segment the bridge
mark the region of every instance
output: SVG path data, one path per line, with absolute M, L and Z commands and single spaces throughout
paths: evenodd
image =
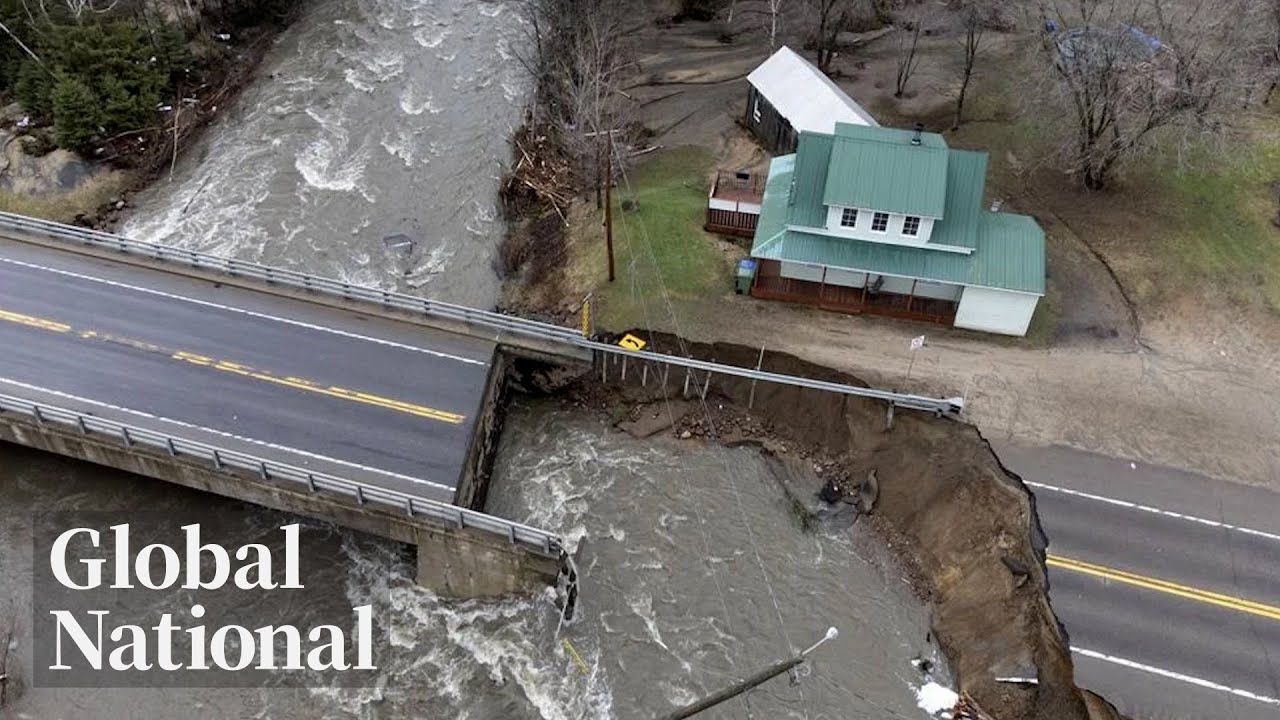
M 557 535 L 483 513 L 488 461 L 512 354 L 558 363 L 594 364 L 607 380 L 610 367 L 657 363 L 684 374 L 683 389 L 705 392 L 713 373 L 868 397 L 896 406 L 955 417 L 963 402 L 799 378 L 675 356 L 636 352 L 582 337 L 572 329 L 130 239 L 0 212 L 0 431 L 2 439 L 354 527 L 419 546 L 419 581 L 449 595 L 483 596 L 525 591 L 572 573 Z

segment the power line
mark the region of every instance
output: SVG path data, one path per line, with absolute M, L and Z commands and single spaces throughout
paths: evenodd
M 784 641 L 789 651 L 795 650 L 783 619 L 776 591 L 762 558 L 752 525 L 747 519 L 741 491 L 732 480 L 732 470 L 723 452 L 713 448 L 713 453 L 724 466 L 726 480 L 733 490 L 740 518 L 747 533 L 757 566 L 765 582 Z M 670 318 L 681 354 L 692 360 L 681 330 L 679 320 L 662 276 L 648 231 L 643 221 L 637 218 L 641 236 L 668 314 Z M 624 163 L 619 154 L 617 165 L 627 189 L 627 193 L 634 202 L 636 195 Z M 704 394 L 699 393 L 699 404 L 709 429 L 715 428 Z M 808 718 L 808 709 L 802 685 L 796 684 L 806 718 Z M 642 299 L 642 310 L 645 314 L 647 324 L 652 325 Z M 617 154 L 616 144 L 612 144 L 611 150 Z M 612 177 L 606 179 L 606 183 L 612 183 Z M 628 246 L 633 246 L 628 234 Z M 626 227 L 625 212 L 622 225 Z

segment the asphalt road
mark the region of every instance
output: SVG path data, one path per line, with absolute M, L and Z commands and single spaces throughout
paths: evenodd
M 488 373 L 494 345 L 480 340 L 251 291 L 0 239 L 0 393 L 40 400 L 179 436 L 445 501 L 452 501 Z
M 1033 487 L 1041 520 L 1049 539 L 1051 601 L 1071 638 L 1079 684 L 1105 696 L 1132 717 L 1149 720 L 1280 719 L 1280 513 L 1280 494 L 1063 448 L 1040 448 L 994 443 L 1004 463 Z

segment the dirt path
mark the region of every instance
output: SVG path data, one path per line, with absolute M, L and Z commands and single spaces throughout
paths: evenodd
M 696 340 L 760 344 L 858 375 L 881 387 L 907 387 L 914 392 L 965 396 L 970 419 L 989 437 L 1062 445 L 1189 470 L 1232 481 L 1280 487 L 1280 382 L 1280 341 L 1267 318 L 1206 316 L 1203 308 L 1191 305 L 1146 309 L 1139 325 L 1110 273 L 1064 221 L 1053 216 L 1041 217 L 1049 236 L 1049 299 L 1054 315 L 1051 332 L 1034 343 L 933 326 L 867 317 L 854 317 L 730 295 L 709 300 L 674 300 L 675 322 L 664 311 L 648 324 Z M 744 67 L 765 58 L 768 48 L 745 37 L 730 47 L 716 42 L 718 27 L 708 23 L 690 23 L 672 28 L 639 31 L 644 79 L 630 90 L 640 103 L 641 120 L 660 131 L 655 141 L 667 147 L 694 143 L 712 149 L 726 166 L 745 167 L 762 163 L 733 121 L 745 98 Z M 880 107 L 893 84 L 883 82 L 880 52 L 867 52 L 841 84 L 867 107 Z M 911 336 L 926 334 L 929 344 L 917 355 L 909 384 L 904 382 Z M 688 68 L 710 65 L 716 72 L 697 75 L 701 84 L 665 85 L 663 81 L 687 76 Z M 944 83 L 925 74 L 920 81 L 921 103 Z

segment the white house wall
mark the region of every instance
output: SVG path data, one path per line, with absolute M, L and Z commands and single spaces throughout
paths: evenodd
M 911 293 L 913 285 L 913 279 L 889 276 L 884 276 L 884 280 L 879 290 L 880 292 L 893 293 L 903 295 L 907 295 Z M 871 281 L 874 287 L 877 276 L 873 274 L 871 277 Z
M 914 292 L 915 297 L 930 298 L 955 302 L 960 299 L 964 286 L 941 283 L 937 283 L 925 281 L 917 281 Z
M 864 286 L 866 274 L 862 272 L 857 272 L 835 268 L 827 268 L 825 282 L 830 285 L 835 285 L 854 288 L 860 288 Z
M 823 266 L 781 261 L 780 275 L 785 278 L 803 280 L 813 282 L 823 282 Z
M 855 227 L 851 228 L 845 227 L 840 224 L 844 207 L 840 206 L 828 206 L 828 213 L 825 227 L 828 232 L 839 236 L 876 242 L 903 244 L 918 246 L 927 243 L 931 235 L 934 219 L 921 217 L 919 232 L 917 236 L 903 236 L 902 231 L 906 215 L 889 212 L 889 220 L 886 232 L 875 232 L 870 229 L 876 211 L 867 209 L 859 209 Z
M 1029 294 L 968 286 L 964 288 L 958 308 L 954 324 L 958 327 L 1006 335 L 1025 336 L 1039 297 Z

